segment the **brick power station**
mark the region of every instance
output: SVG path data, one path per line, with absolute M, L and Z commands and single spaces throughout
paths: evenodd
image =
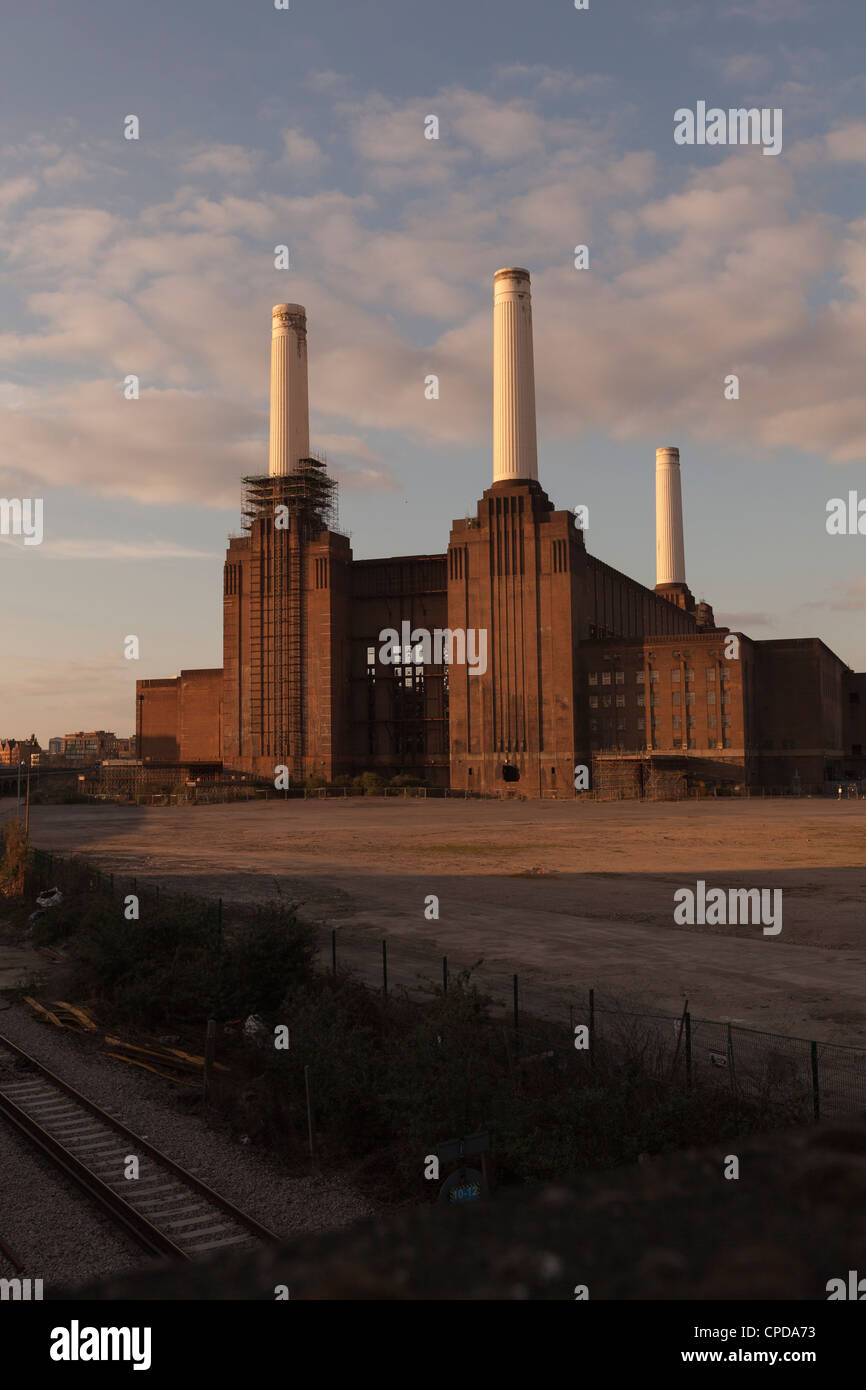
M 223 666 L 137 683 L 136 729 L 139 759 L 275 780 L 276 768 L 287 766 L 293 783 L 376 771 L 386 780 L 405 773 L 434 786 L 486 793 L 575 796 L 575 765 L 590 768 L 590 788 L 637 794 L 694 784 L 822 790 L 830 783 L 863 779 L 866 674 L 855 674 L 817 637 L 763 642 L 716 626 L 710 605 L 696 602 L 686 584 L 679 451 L 661 447 L 656 456 L 657 585 L 648 589 L 590 554 L 574 514 L 556 509 L 538 481 L 530 281 L 528 271 L 509 267 L 494 276 L 494 471 L 472 519 L 454 521 L 446 553 L 359 561 L 335 523 L 335 484 L 309 446 L 306 313 L 300 305 L 276 305 L 272 314 L 269 473 L 244 479 L 243 534 L 230 539 L 224 569 Z M 471 643 L 483 640 L 486 661 L 470 661 Z

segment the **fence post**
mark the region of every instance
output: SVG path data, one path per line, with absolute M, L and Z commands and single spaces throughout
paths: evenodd
M 448 987 L 448 971 L 447 956 L 443 955 L 442 960 L 442 980 L 443 996 L 447 995 Z
M 309 1077 L 309 1067 L 304 1065 L 304 1074 L 308 1129 L 308 1142 L 311 1161 L 314 1161 L 314 1140 L 312 1116 Z
M 817 1042 L 812 1041 L 810 1045 L 813 1100 L 813 1111 L 815 1123 L 820 1120 L 820 1101 L 819 1080 L 818 1059 Z
M 203 1077 L 203 1106 L 207 1106 L 209 1099 L 210 1083 L 214 1060 L 216 1037 L 216 1023 L 215 1019 L 209 1019 L 207 1023 Z
M 690 1013 L 687 1009 L 684 1014 L 685 1024 L 685 1052 L 686 1074 L 686 1088 L 689 1093 L 692 1088 L 692 1057 L 691 1034 L 691 1018 Z

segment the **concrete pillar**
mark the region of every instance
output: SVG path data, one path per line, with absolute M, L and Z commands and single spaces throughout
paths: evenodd
M 519 267 L 498 270 L 494 277 L 494 358 L 493 483 L 521 479 L 537 480 L 537 447 L 530 279 L 529 272 Z
M 306 316 L 304 307 L 296 304 L 281 304 L 273 307 L 271 352 L 269 476 L 284 475 L 297 469 L 298 459 L 309 457 L 309 433 Z
M 656 450 L 656 530 L 657 552 L 657 586 L 674 584 L 685 585 L 685 575 L 682 498 L 679 451 L 677 447 L 661 447 Z

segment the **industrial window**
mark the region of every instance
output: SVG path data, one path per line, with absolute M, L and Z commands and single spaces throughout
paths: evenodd
M 611 685 L 611 671 L 602 671 L 602 685 Z
M 637 728 L 641 731 L 645 729 L 645 719 L 642 717 L 638 717 L 637 724 Z
M 592 709 L 598 709 L 598 696 L 593 695 L 589 697 L 589 707 Z
M 612 699 L 611 701 L 611 696 L 607 695 L 602 697 L 602 703 L 604 708 L 608 708 L 611 707 Z
M 688 749 L 695 749 L 696 745 L 695 739 L 690 737 L 687 741 L 687 745 Z
M 686 704 L 691 705 L 695 703 L 695 695 L 694 691 L 686 691 Z
M 671 701 L 673 706 L 679 706 L 681 703 L 681 695 L 679 691 L 672 692 Z
M 650 679 L 652 683 L 658 683 L 660 678 L 660 674 L 658 668 L 651 668 L 650 673 Z
M 376 660 L 376 651 L 375 647 L 371 646 L 367 648 L 367 666 L 375 666 Z
M 617 694 L 615 698 L 617 708 L 621 708 L 625 707 L 625 698 L 624 694 Z
M 731 701 L 731 695 L 729 690 L 723 690 L 721 699 L 722 705 L 730 705 Z
M 651 706 L 655 706 L 659 704 L 659 696 L 655 692 L 651 692 Z
M 645 673 L 642 669 L 636 672 L 636 684 L 645 684 Z
M 680 682 L 681 678 L 681 672 L 679 668 L 672 668 L 670 673 L 672 685 Z
M 725 713 L 722 718 L 722 723 L 724 727 L 731 727 L 731 717 Z
M 710 714 L 707 719 L 707 723 L 709 728 L 716 728 L 716 714 Z
M 687 716 L 687 727 L 693 730 L 696 726 L 696 720 L 694 716 Z
M 673 729 L 680 729 L 682 721 L 680 715 L 673 715 Z
M 615 683 L 618 685 L 624 684 L 625 676 L 625 672 L 619 669 L 615 673 Z
M 685 678 L 687 682 L 693 681 L 694 679 L 695 673 L 693 668 L 688 668 L 688 666 L 685 670 Z
M 716 703 L 716 694 L 715 690 L 711 690 L 713 691 L 708 691 L 706 697 L 708 706 L 714 706 Z
M 598 685 L 598 673 L 594 671 L 588 673 L 588 685 Z
M 645 707 L 645 694 L 642 692 L 637 695 L 637 703 L 638 707 Z
M 714 683 L 716 678 L 716 671 L 714 667 L 706 668 L 706 679 L 707 683 Z
M 617 720 L 617 724 L 616 726 L 618 731 L 625 731 L 625 720 L 621 718 Z

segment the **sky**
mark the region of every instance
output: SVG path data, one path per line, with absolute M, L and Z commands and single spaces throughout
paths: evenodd
M 149 0 L 146 6 L 49 1 L 5 10 L 0 60 L 0 498 L 43 499 L 43 543 L 0 534 L 0 738 L 98 728 L 133 732 L 135 680 L 221 664 L 221 574 L 227 535 L 237 532 L 241 476 L 266 471 L 271 305 L 289 300 L 307 307 L 312 442 L 340 482 L 340 521 L 357 557 L 444 552 L 452 520 L 472 514 L 492 475 L 492 276 L 500 266 L 524 265 L 532 274 L 540 480 L 558 508 L 589 507 L 588 549 L 649 586 L 655 582 L 654 458 L 657 445 L 681 448 L 688 583 L 724 623 L 760 639 L 818 635 L 852 668 L 866 669 L 866 535 L 827 535 L 827 502 L 852 490 L 866 500 L 866 11 L 861 0 L 593 0 L 579 12 L 571 0 L 294 0 L 282 11 L 270 0 Z M 675 111 L 708 107 L 782 110 L 782 148 L 675 143 Z M 276 246 L 289 247 L 289 269 L 275 269 Z M 139 660 L 124 657 L 127 636 L 139 637 Z M 588 246 L 589 266 L 575 269 L 575 246 Z M 439 399 L 426 399 L 428 375 L 439 376 Z M 123 138 L 130 114 L 138 117 L 138 140 Z M 125 398 L 128 376 L 138 377 L 139 399 Z M 731 373 L 740 381 L 737 400 L 724 394 Z M 424 138 L 432 114 L 440 138 Z

